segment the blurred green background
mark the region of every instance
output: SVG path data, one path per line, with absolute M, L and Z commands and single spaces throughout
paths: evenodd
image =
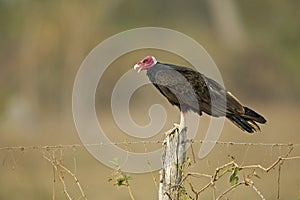
M 149 26 L 170 28 L 181 32 L 193 38 L 205 48 L 215 61 L 222 75 L 226 87 L 244 103 L 256 109 L 268 119 L 268 124 L 262 127 L 262 132 L 252 136 L 244 134 L 227 122 L 220 140 L 226 141 L 265 142 L 275 143 L 284 142 L 300 143 L 299 133 L 300 83 L 300 14 L 299 10 L 300 2 L 295 0 L 284 1 L 268 0 L 188 1 L 136 1 L 130 0 L 102 1 L 30 1 L 0 0 L 0 133 L 0 146 L 52 145 L 80 143 L 72 118 L 72 87 L 79 66 L 90 51 L 103 40 L 115 34 L 133 28 Z M 0 170 L 0 199 L 50 199 L 52 195 L 52 185 L 53 177 L 51 165 L 42 158 L 42 152 L 33 150 L 24 152 L 0 150 Z M 73 159 L 77 160 L 77 172 L 89 199 L 129 199 L 126 189 L 117 190 L 112 184 L 106 181 L 112 171 L 96 161 L 84 148 L 64 150 L 65 162 L 73 169 Z M 119 138 L 122 133 L 113 122 L 110 107 L 111 92 L 118 78 L 147 54 L 151 54 L 152 50 L 132 52 L 115 61 L 100 81 L 96 99 L 99 118 L 105 128 L 112 131 L 112 138 Z M 227 160 L 227 154 L 233 154 L 239 159 L 248 161 L 252 164 L 268 165 L 287 149 L 254 149 L 226 147 L 219 147 L 205 160 L 198 160 L 194 171 L 207 170 L 211 172 L 220 164 L 224 164 Z M 163 104 L 172 115 L 165 127 L 166 131 L 178 117 L 178 111 L 170 106 L 153 88 L 146 86 L 135 99 L 137 105 L 131 109 L 134 118 L 141 123 L 148 123 L 147 110 L 153 102 Z M 282 199 L 297 199 L 300 195 L 299 176 L 296 170 L 300 162 L 293 161 L 284 167 L 281 190 Z M 150 174 L 134 176 L 132 188 L 137 199 L 156 199 L 157 191 Z M 267 199 L 275 199 L 274 189 L 276 181 L 267 177 L 259 183 Z M 257 198 L 255 193 L 236 190 L 229 199 L 250 199 Z M 161 60 L 185 64 L 183 60 L 165 52 L 160 53 Z M 79 199 L 76 190 L 76 185 L 70 180 L 69 187 L 75 199 Z M 57 182 L 57 199 L 65 199 L 61 186 Z M 211 199 L 212 191 L 204 193 L 204 197 Z M 132 146 L 132 150 L 143 148 Z M 204 124 L 209 120 L 204 116 Z M 142 190 L 147 187 L 147 195 Z

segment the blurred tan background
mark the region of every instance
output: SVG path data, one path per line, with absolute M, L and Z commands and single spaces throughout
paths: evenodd
M 300 143 L 299 130 L 300 86 L 300 39 L 299 10 L 300 2 L 296 1 L 247 0 L 235 1 L 193 1 L 187 2 L 178 0 L 170 1 L 87 1 L 17 1 L 1 0 L 0 6 L 0 147 L 13 146 L 73 144 L 81 144 L 76 132 L 72 116 L 72 87 L 79 66 L 90 51 L 103 40 L 117 33 L 133 28 L 148 26 L 165 27 L 179 31 L 192 37 L 204 47 L 215 61 L 222 75 L 226 87 L 245 104 L 262 114 L 268 119 L 268 124 L 262 127 L 262 132 L 254 135 L 245 134 L 227 121 L 220 140 L 237 142 Z M 42 150 L 16 151 L 0 150 L 0 199 L 51 199 L 53 176 L 52 167 L 42 156 Z M 161 60 L 189 66 L 184 59 L 170 53 L 150 49 L 127 53 L 115 61 L 100 80 L 96 98 L 99 120 L 105 130 L 110 131 L 112 139 L 134 140 L 122 133 L 115 124 L 111 115 L 110 102 L 111 93 L 116 81 L 138 61 L 146 55 L 151 54 L 158 55 Z M 123 188 L 118 189 L 107 181 L 112 170 L 99 163 L 83 148 L 63 150 L 64 162 L 72 171 L 76 165 L 76 173 L 89 199 L 130 199 L 127 190 Z M 198 160 L 192 170 L 210 173 L 218 166 L 228 161 L 227 155 L 234 155 L 238 161 L 253 164 L 270 165 L 278 156 L 288 152 L 286 148 L 260 147 L 256 148 L 219 146 L 204 160 Z M 152 103 L 163 104 L 170 114 L 164 132 L 178 120 L 178 111 L 169 105 L 165 99 L 149 85 L 137 91 L 131 103 L 131 111 L 134 119 L 141 124 L 149 123 L 147 112 Z M 283 166 L 281 189 L 281 199 L 296 199 L 300 197 L 299 176 L 298 169 L 300 161 L 293 161 Z M 150 174 L 133 175 L 132 189 L 136 199 L 156 199 L 157 191 Z M 276 179 L 275 171 L 262 177 L 258 184 L 267 199 L 275 199 Z M 247 190 L 236 190 L 229 199 L 257 199 L 256 193 Z M 68 186 L 74 199 L 81 199 L 74 182 L 68 180 Z M 56 186 L 56 199 L 67 199 L 58 180 Z M 208 124 L 208 118 L 204 116 L 203 120 L 203 133 Z M 144 147 L 130 146 L 131 151 L 139 151 Z M 202 196 L 212 199 L 212 189 Z M 225 181 L 219 188 L 226 188 L 231 185 Z M 297 147 L 292 155 L 300 155 Z M 199 189 L 205 183 L 196 183 Z M 204 135 L 199 133 L 199 140 Z M 199 145 L 194 147 L 199 150 Z M 146 187 L 147 193 L 143 192 Z

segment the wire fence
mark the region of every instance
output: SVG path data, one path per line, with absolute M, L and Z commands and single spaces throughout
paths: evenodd
M 267 174 L 274 169 L 278 169 L 277 179 L 273 184 L 277 185 L 276 199 L 281 199 L 281 182 L 282 165 L 286 162 L 293 160 L 300 160 L 300 154 L 298 155 L 300 144 L 296 143 L 256 143 L 224 141 L 213 141 L 193 140 L 191 139 L 186 142 L 193 144 L 213 143 L 217 145 L 221 145 L 231 147 L 241 146 L 246 148 L 253 147 L 257 148 L 260 147 L 274 147 L 283 148 L 288 151 L 278 154 L 274 160 L 267 167 L 257 163 L 253 164 L 244 165 L 236 161 L 234 158 L 226 163 L 220 165 L 214 169 L 213 173 L 204 173 L 188 168 L 194 163 L 190 160 L 186 161 L 185 166 L 184 175 L 180 184 L 180 187 L 184 188 L 184 194 L 185 199 L 201 199 L 201 195 L 208 190 L 212 188 L 212 193 L 213 199 L 228 199 L 228 195 L 238 188 L 247 187 L 256 193 L 258 199 L 267 199 L 264 194 L 257 185 L 255 178 L 261 178 L 262 174 Z M 63 151 L 70 149 L 82 149 L 87 146 L 127 145 L 126 146 L 162 144 L 163 140 L 146 140 L 142 141 L 121 141 L 105 143 L 83 144 L 42 145 L 24 146 L 10 146 L 0 147 L 0 152 L 26 152 L 34 151 L 41 152 L 44 159 L 51 165 L 53 170 L 52 191 L 52 199 L 58 199 L 56 184 L 60 183 L 64 195 L 68 199 L 88 199 L 88 195 L 81 183 L 77 177 L 76 160 L 74 162 L 74 169 L 63 162 L 64 158 Z M 131 176 L 125 173 L 118 167 L 112 171 L 113 175 L 109 178 L 117 187 L 127 187 L 130 199 L 134 199 L 134 192 L 131 186 Z M 230 186 L 221 190 L 217 190 L 219 184 L 224 184 L 224 179 L 229 179 Z M 195 182 L 195 179 L 208 180 L 204 186 L 199 188 Z M 193 145 L 191 145 L 190 157 L 195 160 Z M 158 185 L 156 176 L 152 173 L 153 183 Z M 66 181 L 66 177 L 73 180 L 73 185 Z M 74 186 L 79 196 L 74 198 Z M 151 163 L 149 163 L 149 169 L 151 169 Z
M 140 141 L 125 141 L 115 142 L 103 143 L 103 142 L 91 144 L 70 144 L 50 145 L 46 145 L 42 146 L 38 145 L 28 146 L 12 146 L 0 147 L 0 151 L 11 150 L 15 151 L 34 150 L 47 150 L 75 148 L 79 148 L 91 146 L 96 146 L 117 145 L 136 145 L 143 144 L 141 145 L 154 144 L 161 144 L 164 142 L 161 140 L 142 140 Z M 252 146 L 273 147 L 300 147 L 300 144 L 296 143 L 258 143 L 254 142 L 254 143 L 246 142 L 242 142 L 220 141 L 211 141 L 195 140 L 189 139 L 186 143 L 194 144 L 213 143 L 217 145 L 231 145 L 248 146 Z

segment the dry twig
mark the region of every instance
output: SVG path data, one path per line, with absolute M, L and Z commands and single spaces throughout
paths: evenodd
M 59 179 L 63 186 L 64 193 L 65 193 L 68 199 L 72 199 L 70 195 L 67 190 L 67 187 L 64 181 L 64 178 L 63 173 L 65 172 L 71 176 L 74 180 L 80 192 L 83 199 L 87 200 L 87 198 L 84 192 L 78 179 L 74 173 L 73 173 L 66 167 L 61 163 L 62 161 L 62 152 L 60 152 L 60 158 L 58 159 L 56 158 L 55 153 L 56 152 L 52 152 L 52 156 L 50 153 L 47 157 L 44 153 L 43 158 L 46 160 L 51 163 L 54 173 L 53 188 L 53 192 L 52 199 L 55 199 L 55 191 L 54 187 L 55 181 L 55 174 L 58 174 Z M 60 172 L 59 170 L 60 168 Z
M 251 187 L 258 195 L 262 200 L 266 200 L 262 194 L 258 189 L 258 188 L 254 186 L 254 181 L 250 178 L 254 177 L 258 177 L 255 171 L 257 169 L 259 169 L 267 173 L 272 169 L 273 169 L 278 166 L 279 167 L 278 188 L 278 194 L 277 198 L 279 198 L 280 182 L 280 171 L 284 161 L 298 159 L 300 159 L 300 156 L 288 157 L 292 151 L 294 147 L 291 147 L 288 153 L 283 157 L 279 156 L 277 160 L 272 163 L 269 167 L 264 167 L 258 164 L 259 165 L 252 165 L 242 166 L 238 164 L 234 161 L 232 161 L 221 166 L 216 169 L 213 175 L 203 174 L 198 173 L 190 172 L 185 175 L 180 183 L 180 186 L 183 187 L 184 182 L 188 182 L 188 186 L 189 185 L 191 190 L 194 194 L 196 200 L 199 199 L 199 195 L 204 191 L 210 187 L 214 187 L 217 181 L 221 178 L 226 174 L 233 171 L 235 168 L 239 171 L 246 170 L 252 170 L 252 172 L 248 174 L 244 181 L 234 184 L 217 197 L 218 200 L 222 198 L 227 194 L 231 192 L 234 189 L 242 185 Z M 210 182 L 208 183 L 198 191 L 196 191 L 194 187 L 190 181 L 189 180 L 190 177 L 195 177 L 197 178 L 202 177 L 209 178 Z

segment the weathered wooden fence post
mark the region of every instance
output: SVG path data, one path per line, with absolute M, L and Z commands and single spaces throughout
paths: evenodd
M 181 186 L 179 185 L 182 179 L 183 167 L 184 162 L 186 158 L 186 152 L 187 132 L 187 128 L 185 127 L 180 132 L 177 126 L 166 133 L 166 137 L 164 141 L 164 149 L 162 157 L 163 166 L 160 172 L 159 196 L 159 200 L 179 200 L 179 197 L 182 195 L 181 190 Z

